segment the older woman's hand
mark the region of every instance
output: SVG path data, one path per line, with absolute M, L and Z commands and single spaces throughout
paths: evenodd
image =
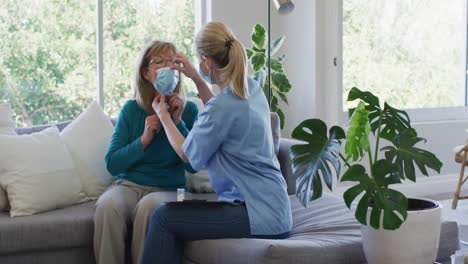
M 167 103 L 169 106 L 169 112 L 173 121 L 175 125 L 179 124 L 182 119 L 182 115 L 185 107 L 185 101 L 182 97 L 175 93 L 172 93 L 166 97 Z
M 166 100 L 164 95 L 162 94 L 158 94 L 154 99 L 152 105 L 153 110 L 155 111 L 160 120 L 161 120 L 167 116 L 169 115 L 168 109 L 168 105 L 166 104 Z

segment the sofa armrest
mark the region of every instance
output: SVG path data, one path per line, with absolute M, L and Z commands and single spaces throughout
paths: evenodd
M 278 158 L 280 165 L 282 174 L 286 181 L 288 194 L 295 194 L 296 188 L 296 179 L 293 174 L 291 160 L 289 153 L 291 146 L 301 143 L 301 141 L 296 140 L 292 139 L 280 138 Z

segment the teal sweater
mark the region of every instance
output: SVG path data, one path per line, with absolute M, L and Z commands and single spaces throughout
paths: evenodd
M 185 186 L 185 169 L 191 172 L 195 172 L 190 165 L 183 162 L 171 146 L 163 128 L 159 133 L 155 135 L 151 143 L 143 150 L 140 139 L 144 129 L 145 123 L 145 119 L 148 115 L 137 103 L 135 100 L 129 100 L 124 105 L 119 115 L 111 141 L 109 145 L 105 159 L 108 171 L 117 178 L 128 180 L 141 185 L 158 187 L 170 190 L 174 190 Z M 198 107 L 192 102 L 187 102 L 182 116 L 182 120 L 177 126 L 178 130 L 186 137 L 198 116 Z

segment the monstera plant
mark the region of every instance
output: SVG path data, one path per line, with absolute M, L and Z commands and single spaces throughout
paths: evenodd
M 266 95 L 271 94 L 269 103 L 271 111 L 277 113 L 280 119 L 280 125 L 282 130 L 284 128 L 285 114 L 279 106 L 279 99 L 285 103 L 288 104 L 287 95 L 290 91 L 292 87 L 290 82 L 284 71 L 282 63 L 285 58 L 284 54 L 278 57 L 274 57 L 282 45 L 286 37 L 280 36 L 270 43 L 271 67 L 271 87 L 269 87 L 267 79 L 268 73 L 268 51 L 267 34 L 264 27 L 258 23 L 254 27 L 251 38 L 252 38 L 252 48 L 246 48 L 246 53 L 254 73 L 252 77 L 260 83 Z
M 294 172 L 297 177 L 296 188 L 296 195 L 305 207 L 312 200 L 318 199 L 322 194 L 322 179 L 330 190 L 332 189 L 334 176 L 340 177 L 342 163 L 346 166 L 346 170 L 341 177 L 341 181 L 355 182 L 355 185 L 346 190 L 343 195 L 345 203 L 349 209 L 353 201 L 358 198 L 355 214 L 356 219 L 363 225 L 369 224 L 377 230 L 381 225 L 386 230 L 394 230 L 399 228 L 406 219 L 408 214 L 408 200 L 406 196 L 389 187 L 406 179 L 416 182 L 416 166 L 424 175 L 428 176 L 427 167 L 440 173 L 442 163 L 434 154 L 415 146 L 426 139 L 418 137 L 416 130 L 411 127 L 410 119 L 406 112 L 392 107 L 386 103 L 381 106 L 378 98 L 371 93 L 352 88 L 348 96 L 348 101 L 358 101 L 357 107 L 349 110 L 350 117 L 346 133 L 343 129 L 337 126 L 331 127 L 327 134 L 327 125 L 319 119 L 305 120 L 293 130 L 292 137 L 304 142 L 291 147 L 290 152 Z M 375 140 L 374 149 L 370 143 L 370 136 L 372 132 Z M 381 147 L 382 140 L 388 141 L 387 146 Z M 361 163 L 368 161 L 368 170 Z M 345 141 L 343 156 L 342 152 L 342 145 Z

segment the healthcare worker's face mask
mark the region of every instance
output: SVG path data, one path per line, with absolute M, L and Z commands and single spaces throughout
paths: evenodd
M 161 94 L 166 95 L 173 93 L 179 81 L 179 72 L 169 67 L 164 67 L 157 70 L 156 69 L 157 76 L 154 82 L 153 83 L 154 88 Z
M 212 80 L 211 75 L 211 69 L 210 67 L 208 75 L 205 74 L 201 68 L 201 63 L 206 60 L 205 59 L 204 57 L 200 63 L 199 68 L 199 72 L 202 78 L 208 83 L 213 85 L 214 83 L 215 85 L 215 81 Z

